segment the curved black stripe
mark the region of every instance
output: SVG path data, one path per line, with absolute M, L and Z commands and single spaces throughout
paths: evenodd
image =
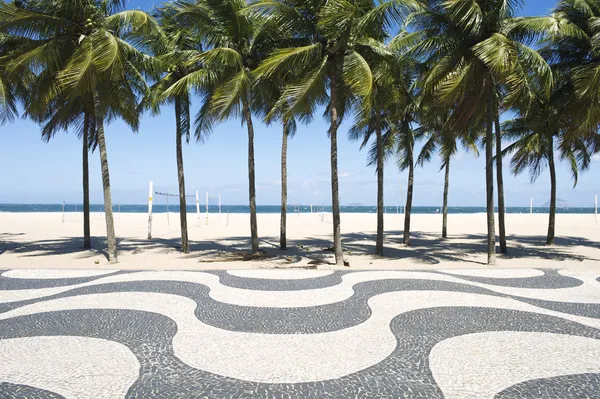
M 600 383 L 598 379 L 598 374 L 577 374 L 532 380 L 517 384 L 502 391 L 495 396 L 495 399 L 532 399 L 545 398 L 568 399 L 600 399 Z
M 229 287 L 253 290 L 258 291 L 291 291 L 317 289 L 335 286 L 342 282 L 342 276 L 352 272 L 342 271 L 334 271 L 332 274 L 303 279 L 270 279 L 247 277 L 241 277 L 232 275 L 224 271 L 210 271 L 208 272 L 219 276 L 220 283 Z
M 30 399 L 66 399 L 60 395 L 50 391 L 38 388 L 20 384 L 14 384 L 0 381 L 0 398 L 5 399 L 21 399 L 25 398 Z
M 116 271 L 111 273 L 95 276 L 71 278 L 42 279 L 16 278 L 0 276 L 0 290 L 9 290 L 34 289 L 60 287 L 90 282 L 107 277 L 123 274 L 135 273 L 137 271 Z
M 147 292 L 172 294 L 190 298 L 198 304 L 194 314 L 202 322 L 218 328 L 234 331 L 277 334 L 316 333 L 332 331 L 350 327 L 361 323 L 370 317 L 371 311 L 367 303 L 369 298 L 382 293 L 402 291 L 434 291 L 472 293 L 513 299 L 550 310 L 589 317 L 600 318 L 600 304 L 582 304 L 544 301 L 513 296 L 497 293 L 490 290 L 473 286 L 466 283 L 455 283 L 432 280 L 392 279 L 361 282 L 354 286 L 354 295 L 345 300 L 325 305 L 294 308 L 268 308 L 232 305 L 216 301 L 209 296 L 209 288 L 205 285 L 188 282 L 166 281 L 144 281 L 103 284 L 80 288 L 48 297 L 4 304 L 0 304 L 0 313 L 33 303 L 59 298 L 74 297 L 75 302 L 78 295 L 119 292 Z
M 452 274 L 451 271 L 446 272 L 438 270 L 433 272 L 462 279 L 462 280 L 479 283 L 491 285 L 521 288 L 548 289 L 567 288 L 576 287 L 582 285 L 584 281 L 571 277 L 562 275 L 558 273 L 558 269 L 536 269 L 544 272 L 544 276 L 511 278 L 491 278 L 471 276 Z
M 203 396 L 214 397 L 276 398 L 280 397 L 309 398 L 349 397 L 372 398 L 442 398 L 442 393 L 437 386 L 429 368 L 428 357 L 433 346 L 446 339 L 462 335 L 490 331 L 522 331 L 564 334 L 600 339 L 600 330 L 587 327 L 558 318 L 525 312 L 468 307 L 451 307 L 415 310 L 395 317 L 390 324 L 391 331 L 397 338 L 397 346 L 390 356 L 379 363 L 362 371 L 337 379 L 317 382 L 286 384 L 255 383 L 216 375 L 189 367 L 174 355 L 171 341 L 177 330 L 174 322 L 165 316 L 146 312 L 119 310 L 75 310 L 37 314 L 0 321 L 0 338 L 14 338 L 26 336 L 53 336 L 58 335 L 87 336 L 116 341 L 128 346 L 141 363 L 140 377 L 129 390 L 127 397 L 136 398 L 193 397 Z M 600 374 L 589 374 L 590 382 L 596 385 L 600 384 Z

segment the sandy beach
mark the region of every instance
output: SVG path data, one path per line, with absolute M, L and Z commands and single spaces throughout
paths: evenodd
M 103 213 L 92 213 L 91 222 L 93 251 L 82 250 L 82 213 L 66 213 L 64 222 L 60 213 L 0 213 L 0 269 L 24 268 L 119 269 L 198 269 L 329 267 L 334 257 L 327 249 L 331 244 L 331 214 L 288 214 L 288 251 L 279 250 L 279 214 L 258 214 L 260 245 L 266 253 L 262 260 L 243 260 L 243 253 L 249 249 L 249 214 L 209 214 L 208 223 L 203 213 L 200 219 L 194 214 L 187 217 L 192 252 L 183 255 L 179 250 L 179 214 L 153 214 L 153 240 L 147 240 L 148 215 L 139 213 L 114 214 L 119 247 L 119 264 L 110 265 L 105 256 L 105 223 Z M 385 257 L 374 257 L 376 214 L 342 214 L 343 247 L 351 268 L 376 269 L 474 268 L 485 266 L 485 214 L 449 214 L 449 239 L 440 239 L 441 215 L 412 215 L 412 241 L 409 247 L 400 244 L 404 216 L 396 214 L 386 214 L 385 221 L 386 232 Z M 544 214 L 506 214 L 509 254 L 498 256 L 498 268 L 600 268 L 600 221 L 596 222 L 593 215 L 573 214 L 557 214 L 557 245 L 550 247 L 544 245 L 548 216 Z

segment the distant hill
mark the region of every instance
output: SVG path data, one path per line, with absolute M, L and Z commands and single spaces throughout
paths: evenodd
M 361 207 L 366 206 L 364 204 L 360 203 L 351 203 L 344 206 L 359 206 Z
M 560 199 L 557 198 L 556 204 L 557 206 L 557 208 L 570 208 L 571 206 L 567 201 Z M 550 206 L 550 202 L 549 200 L 543 204 L 542 207 L 548 207 Z

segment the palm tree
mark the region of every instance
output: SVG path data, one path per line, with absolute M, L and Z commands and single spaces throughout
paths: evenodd
M 505 137 L 516 140 L 504 150 L 504 154 L 513 154 L 511 162 L 513 174 L 517 175 L 529 168 L 532 183 L 538 178 L 547 164 L 549 169 L 551 186 L 548 231 L 546 245 L 553 245 L 555 237 L 555 225 L 557 188 L 555 158 L 555 149 L 559 148 L 559 158 L 567 161 L 571 169 L 574 187 L 577 183 L 579 169 L 584 170 L 589 167 L 591 156 L 587 151 L 584 137 L 574 141 L 565 134 L 572 122 L 565 106 L 566 102 L 562 95 L 566 93 L 558 91 L 549 98 L 543 94 L 537 97 L 526 112 L 519 114 L 517 118 L 504 122 L 502 126 Z
M 442 227 L 442 238 L 447 238 L 447 226 L 448 206 L 449 184 L 450 166 L 452 157 L 456 155 L 458 148 L 457 144 L 460 140 L 464 149 L 474 151 L 478 156 L 478 149 L 476 144 L 480 133 L 477 129 L 471 128 L 466 133 L 460 134 L 452 130 L 450 126 L 452 121 L 449 113 L 431 106 L 432 102 L 428 101 L 422 108 L 420 114 L 420 126 L 416 130 L 416 136 L 426 138 L 426 140 L 417 159 L 417 164 L 421 166 L 430 161 L 435 152 L 438 152 L 442 162 L 439 170 L 444 170 L 443 204 L 442 211 L 443 216 Z
M 205 101 L 196 118 L 196 137 L 203 137 L 211 131 L 215 123 L 233 117 L 240 117 L 247 127 L 248 139 L 248 167 L 251 245 L 253 254 L 259 254 L 258 229 L 256 211 L 256 194 L 254 149 L 253 100 L 255 95 L 252 72 L 259 64 L 263 55 L 268 52 L 275 39 L 259 27 L 260 22 L 247 13 L 247 5 L 245 1 L 237 0 L 199 0 L 195 2 L 183 1 L 177 3 L 177 21 L 200 35 L 208 47 L 197 59 L 206 70 L 185 77 L 177 84 L 166 90 L 167 95 L 179 95 L 184 87 L 195 87 L 203 91 Z
M 372 42 L 372 46 L 378 46 L 379 53 L 385 57 L 372 57 L 368 58 L 373 78 L 373 84 L 372 94 L 365 100 L 371 102 L 367 107 L 362 104 L 358 110 L 367 110 L 368 113 L 359 112 L 355 119 L 355 123 L 349 131 L 349 139 L 354 140 L 362 140 L 361 149 L 367 145 L 373 136 L 376 138 L 369 153 L 369 160 L 368 165 L 376 164 L 377 182 L 377 225 L 375 254 L 383 257 L 384 227 L 384 162 L 392 153 L 390 146 L 393 141 L 398 116 L 402 114 L 408 93 L 406 85 L 411 83 L 410 74 L 412 70 L 412 60 L 401 55 L 397 44 L 403 33 L 386 45 Z
M 537 76 L 550 88 L 552 75 L 549 67 L 536 51 L 527 45 L 532 36 L 529 32 L 534 21 L 514 17 L 520 2 L 488 0 L 430 0 L 428 8 L 413 15 L 409 23 L 420 39 L 412 51 L 419 58 L 425 58 L 432 67 L 424 79 L 423 85 L 425 92 L 436 96 L 441 103 L 452 110 L 453 129 L 464 131 L 471 125 L 479 125 L 480 121 L 485 123 L 487 218 L 488 264 L 496 264 L 493 181 L 493 130 L 499 104 L 498 95 L 500 88 L 505 96 L 504 107 L 508 108 L 517 102 L 524 102 L 531 94 L 529 76 Z
M 337 135 L 339 126 L 345 114 L 353 106 L 364 108 L 360 112 L 367 115 L 371 101 L 364 101 L 372 95 L 373 82 L 372 71 L 366 59 L 379 54 L 380 44 L 387 36 L 385 28 L 399 22 L 406 12 L 419 7 L 417 0 L 396 0 L 378 4 L 372 1 L 358 2 L 342 0 L 309 0 L 300 2 L 293 0 L 264 1 L 260 0 L 251 7 L 264 19 L 275 25 L 286 27 L 295 32 L 298 45 L 276 50 L 263 62 L 256 72 L 259 79 L 267 79 L 276 74 L 293 75 L 292 83 L 287 84 L 279 101 L 286 106 L 288 115 L 312 114 L 318 106 L 326 106 L 326 115 L 329 120 L 330 151 L 334 250 L 336 264 L 344 265 L 341 241 L 337 147 Z
M 161 31 L 147 38 L 147 45 L 167 73 L 151 88 L 151 92 L 144 104 L 151 107 L 154 114 L 159 114 L 160 106 L 167 102 L 173 105 L 175 110 L 177 174 L 178 178 L 182 253 L 189 253 L 185 183 L 182 144 L 184 138 L 189 144 L 191 123 L 190 112 L 191 96 L 194 89 L 193 85 L 187 84 L 181 84 L 184 79 L 199 73 L 204 73 L 202 66 L 198 59 L 202 51 L 201 39 L 195 36 L 191 30 L 178 24 L 175 17 L 178 10 L 172 5 L 165 5 L 158 9 L 155 16 L 161 24 Z M 168 90 L 178 84 L 178 90 Z
M 82 174 L 83 196 L 83 211 L 84 249 L 90 249 L 91 247 L 89 182 L 89 151 L 97 145 L 95 137 L 95 122 L 92 117 L 93 110 L 91 99 L 84 100 L 80 98 L 72 99 L 56 96 L 47 104 L 40 96 L 48 92 L 49 87 L 42 87 L 48 82 L 40 78 L 29 92 L 27 116 L 42 125 L 42 137 L 44 141 L 49 142 L 59 130 L 67 131 L 74 126 L 77 137 L 82 140 Z M 41 108 L 44 103 L 46 109 Z
M 149 59 L 138 51 L 127 39 L 133 35 L 157 27 L 156 22 L 146 13 L 136 10 L 118 12 L 123 3 L 119 0 L 103 1 L 76 0 L 68 2 L 40 1 L 36 2 L 0 3 L 0 30 L 29 42 L 22 52 L 11 60 L 12 69 L 22 65 L 41 66 L 45 67 L 37 78 L 47 89 L 44 104 L 50 104 L 55 96 L 74 99 L 91 99 L 92 120 L 95 127 L 94 136 L 99 147 L 103 184 L 109 262 L 114 263 L 118 261 L 110 188 L 110 181 L 103 122 L 120 116 L 137 129 L 138 115 L 136 107 L 136 94 L 147 89 L 141 74 L 142 67 L 147 66 Z
M 375 140 L 368 165 L 376 164 L 377 182 L 377 219 L 376 242 L 375 254 L 379 256 L 383 256 L 384 225 L 384 186 L 383 182 L 384 174 L 385 153 L 384 142 L 384 134 L 391 135 L 390 128 L 391 124 L 386 116 L 386 109 L 381 105 L 385 97 L 381 98 L 382 91 L 376 90 L 374 97 L 379 97 L 379 101 L 375 102 L 371 108 L 371 113 L 368 115 L 366 120 L 358 121 L 352 127 L 349 132 L 349 138 L 352 140 L 362 140 L 360 148 L 364 148 L 375 134 Z

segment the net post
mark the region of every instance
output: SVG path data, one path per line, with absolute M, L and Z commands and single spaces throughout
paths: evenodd
M 169 195 L 168 190 L 165 190 L 166 205 L 166 209 L 167 217 L 168 226 L 170 226 L 170 222 L 169 207 Z
M 533 212 L 533 200 L 531 197 L 530 202 L 530 214 L 534 213 Z
M 219 215 L 219 219 L 221 216 L 221 197 L 219 192 L 218 197 L 218 203 Z
M 65 201 L 63 201 L 62 206 L 62 223 L 66 222 L 65 221 Z
M 199 196 L 198 191 L 197 189 L 195 194 L 196 200 L 196 205 L 197 219 L 200 219 L 200 213 Z
M 207 190 L 206 193 L 206 217 L 205 222 L 206 226 L 208 224 L 208 220 L 209 204 L 209 194 Z
M 594 213 L 595 221 L 597 221 L 598 205 L 598 197 L 596 194 L 595 198 L 594 207 Z
M 153 194 L 153 183 L 151 180 L 149 183 L 148 210 L 148 239 L 152 239 L 152 214 Z

